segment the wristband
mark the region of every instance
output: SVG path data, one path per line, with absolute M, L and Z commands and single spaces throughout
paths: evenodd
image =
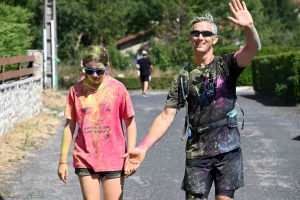
M 59 164 L 66 164 L 68 163 L 59 162 Z

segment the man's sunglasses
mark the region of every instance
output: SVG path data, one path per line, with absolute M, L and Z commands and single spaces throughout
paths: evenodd
M 190 35 L 194 37 L 199 37 L 200 33 L 203 37 L 210 37 L 216 35 L 214 34 L 210 31 L 202 31 L 194 30 L 190 32 Z
M 96 71 L 96 74 L 101 76 L 104 75 L 105 71 L 106 71 L 106 67 L 104 68 L 93 69 L 85 67 L 84 69 L 86 74 L 89 75 L 93 75 Z

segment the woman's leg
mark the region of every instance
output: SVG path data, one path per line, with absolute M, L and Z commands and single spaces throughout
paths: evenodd
M 100 200 L 100 174 L 92 174 L 94 175 L 82 176 L 78 176 L 80 182 L 83 198 L 85 200 Z
M 108 179 L 103 177 L 101 177 L 103 192 L 103 194 L 104 200 L 122 200 L 123 198 L 123 192 L 124 180 L 124 176 L 120 176 L 122 177 Z

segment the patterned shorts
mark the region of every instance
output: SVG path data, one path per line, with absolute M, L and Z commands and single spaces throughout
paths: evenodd
M 244 186 L 243 171 L 243 167 L 242 152 L 240 148 L 228 152 L 220 154 L 212 157 L 202 158 L 198 158 L 186 159 L 186 163 L 185 174 L 184 179 L 182 184 L 182 188 L 186 193 L 197 194 L 201 194 L 207 198 L 213 182 L 215 185 L 216 195 L 219 195 L 223 193 L 223 191 L 234 191 L 239 188 Z

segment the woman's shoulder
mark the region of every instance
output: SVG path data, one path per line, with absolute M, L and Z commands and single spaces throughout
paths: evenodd
M 117 79 L 113 77 L 109 76 L 108 77 L 108 81 L 109 85 L 114 87 L 125 88 L 126 89 L 123 83 Z

